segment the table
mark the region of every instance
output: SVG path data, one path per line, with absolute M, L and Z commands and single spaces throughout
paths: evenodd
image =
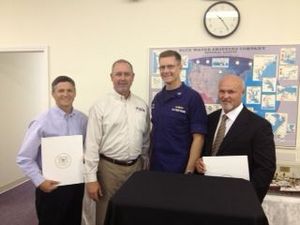
M 299 225 L 300 223 L 300 197 L 299 195 L 295 196 L 291 195 L 283 195 L 268 193 L 265 198 L 262 205 L 269 222 L 270 225 Z
M 132 175 L 110 200 L 106 216 L 105 225 L 199 225 L 268 225 L 267 219 L 257 198 L 253 187 L 250 182 L 242 179 L 233 178 L 215 177 L 166 173 L 145 171 L 141 171 Z

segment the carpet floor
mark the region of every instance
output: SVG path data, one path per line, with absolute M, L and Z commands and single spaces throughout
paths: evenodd
M 11 225 L 37 225 L 38 223 L 35 212 L 35 188 L 31 181 L 28 181 L 0 195 L 0 224 Z

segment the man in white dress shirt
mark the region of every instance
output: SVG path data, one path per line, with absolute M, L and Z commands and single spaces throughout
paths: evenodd
M 113 83 L 114 91 L 101 99 L 90 109 L 86 140 L 85 166 L 86 172 L 86 186 L 89 197 L 96 201 L 96 225 L 102 225 L 104 222 L 107 205 L 110 198 L 128 178 L 133 172 L 143 169 L 143 162 L 147 161 L 148 156 L 150 127 L 149 122 L 149 111 L 147 105 L 142 99 L 131 93 L 130 88 L 134 79 L 134 74 L 132 66 L 128 61 L 122 59 L 116 61 L 112 66 L 111 79 Z

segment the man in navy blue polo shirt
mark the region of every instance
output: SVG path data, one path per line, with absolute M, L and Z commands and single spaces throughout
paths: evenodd
M 155 97 L 152 103 L 152 124 L 151 145 L 150 170 L 180 173 L 193 173 L 195 168 L 195 163 L 201 152 L 204 141 L 204 136 L 207 130 L 207 115 L 203 101 L 199 93 L 187 86 L 180 80 L 180 75 L 182 68 L 181 56 L 177 51 L 168 50 L 163 52 L 159 55 L 159 67 L 161 77 L 165 84 L 163 88 Z

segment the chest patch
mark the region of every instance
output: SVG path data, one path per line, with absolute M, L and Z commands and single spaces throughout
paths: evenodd
M 186 111 L 183 106 L 175 106 L 171 108 L 171 111 L 177 112 L 181 113 L 186 114 Z

